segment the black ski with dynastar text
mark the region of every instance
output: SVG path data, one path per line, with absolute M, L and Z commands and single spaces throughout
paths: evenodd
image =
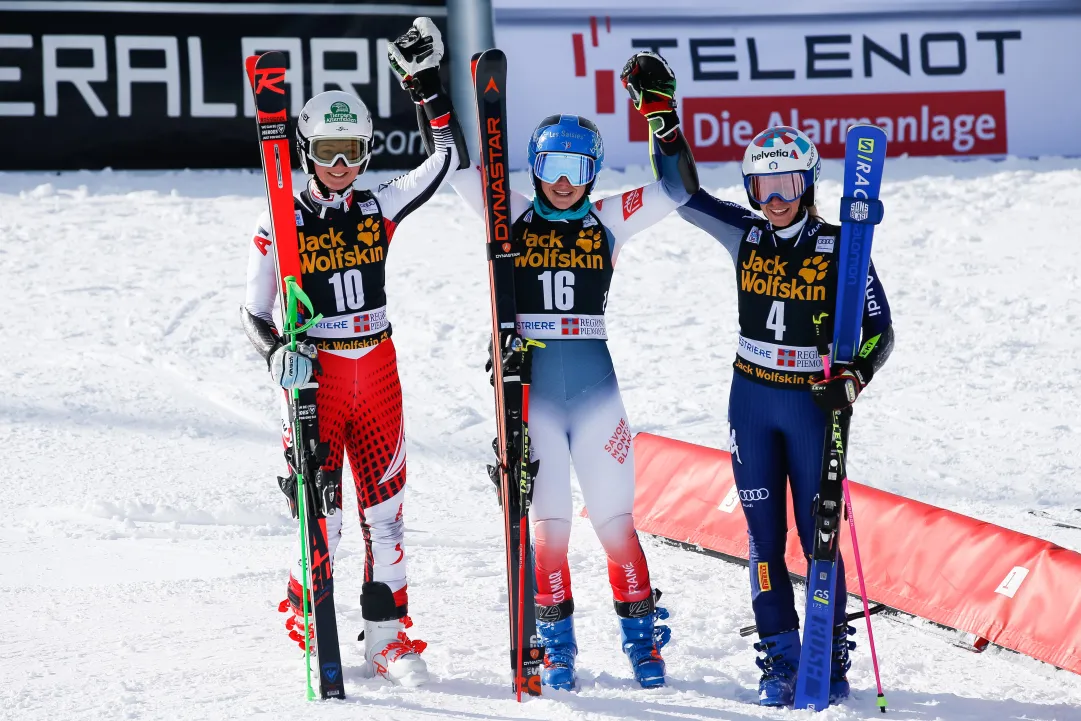
M 498 462 L 488 470 L 500 493 L 505 526 L 509 613 L 510 653 L 516 697 L 520 702 L 523 692 L 533 696 L 541 693 L 540 671 L 545 651 L 536 634 L 536 613 L 533 600 L 534 570 L 528 515 L 537 465 L 530 458 L 528 427 L 528 408 L 531 358 L 530 348 L 542 345 L 517 334 L 514 280 L 514 262 L 519 253 L 511 237 L 509 169 L 507 155 L 506 96 L 506 55 L 496 48 L 473 57 L 473 74 L 480 132 L 479 149 L 484 196 L 492 317 L 493 384 L 495 388 L 497 435 L 495 446 Z
M 318 662 L 319 692 L 322 698 L 345 698 L 333 593 L 333 581 L 325 516 L 341 511 L 336 506 L 336 481 L 319 469 L 326 457 L 326 445 L 320 442 L 316 409 L 316 382 L 307 386 L 287 392 L 290 420 L 287 456 L 290 473 L 287 478 L 279 478 L 279 484 L 289 499 L 292 513 L 299 520 L 304 622 L 306 634 L 307 693 L 309 700 L 314 698 L 311 667 L 312 633 Z M 246 69 L 254 92 L 260 148 L 274 240 L 272 246 L 278 278 L 284 336 L 292 351 L 307 329 L 320 320 L 302 288 L 294 199 L 292 190 L 285 82 L 285 57 L 280 51 L 246 58 Z

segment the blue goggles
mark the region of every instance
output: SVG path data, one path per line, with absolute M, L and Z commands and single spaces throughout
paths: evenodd
M 792 202 L 802 197 L 807 187 L 807 173 L 800 171 L 795 172 L 771 174 L 767 175 L 749 175 L 744 178 L 745 187 L 750 197 L 756 202 L 763 205 L 769 202 L 774 196 L 785 202 Z
M 573 153 L 545 152 L 537 155 L 533 169 L 535 176 L 546 183 L 555 183 L 562 177 L 566 177 L 572 186 L 581 186 L 589 184 L 596 176 L 596 165 L 594 159 L 587 156 Z

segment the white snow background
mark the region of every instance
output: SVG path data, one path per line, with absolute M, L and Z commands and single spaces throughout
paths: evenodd
M 106 173 L 0 174 L 0 266 L 6 311 L 0 318 L 0 445 L 4 450 L 0 590 L 6 620 L 0 639 L 0 719 L 27 719 L 545 719 L 811 719 L 811 713 L 758 708 L 752 643 L 735 632 L 752 621 L 746 569 L 644 539 L 653 579 L 672 613 L 667 688 L 637 689 L 620 648 L 601 549 L 586 519 L 576 518 L 570 559 L 576 591 L 580 689 L 516 705 L 509 688 L 501 518 L 485 470 L 494 429 L 492 395 L 484 365 L 489 324 L 482 224 L 448 188 L 400 225 L 388 261 L 388 295 L 405 396 L 409 479 L 406 513 L 413 637 L 426 640 L 433 682 L 420 690 L 394 688 L 360 676 L 362 545 L 354 507 L 349 506 L 335 571 L 347 701 L 310 704 L 304 700 L 302 663 L 277 611 L 297 539 L 274 475 L 282 471 L 276 392 L 238 322 L 253 221 L 265 204 L 261 176 L 248 172 Z M 890 160 L 883 192 L 887 210 L 873 253 L 894 313 L 897 349 L 858 404 L 853 424 L 851 471 L 856 480 L 1081 549 L 1081 533 L 1027 513 L 1031 508 L 1078 520 L 1081 467 L 1081 253 L 1081 160 Z M 726 404 L 737 331 L 732 261 L 717 244 L 674 214 L 627 247 L 620 258 L 608 310 L 613 354 L 633 427 L 717 447 L 727 439 Z M 879 618 L 876 634 L 892 719 L 1081 720 L 1081 677 L 998 648 L 975 656 L 925 630 Z M 860 622 L 851 700 L 814 718 L 837 720 L 879 718 L 865 634 Z M 724 199 L 743 201 L 737 167 L 702 169 L 704 185 Z M 597 197 L 647 181 L 646 170 L 604 173 Z M 828 217 L 839 193 L 840 163 L 826 162 L 820 191 Z

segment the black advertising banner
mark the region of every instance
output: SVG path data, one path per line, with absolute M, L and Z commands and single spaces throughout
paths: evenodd
M 445 0 L 410 0 L 406 2 L 158 2 L 0 1 L 0 130 L 6 146 L 0 157 L 0 170 L 138 169 L 259 167 L 253 104 L 243 64 L 246 55 L 271 50 L 282 50 L 287 56 L 287 108 L 293 121 L 306 99 L 323 90 L 342 89 L 358 94 L 371 111 L 375 130 L 372 169 L 412 168 L 425 158 L 413 106 L 387 66 L 385 43 L 407 30 L 416 16 L 431 16 L 446 37 Z M 444 79 L 449 82 L 449 67 L 443 67 Z

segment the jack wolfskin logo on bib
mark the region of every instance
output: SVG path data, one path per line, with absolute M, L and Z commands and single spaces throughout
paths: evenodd
M 381 245 L 369 248 L 354 244 L 347 246 L 341 231 L 336 231 L 332 225 L 325 233 L 317 235 L 306 235 L 298 230 L 298 245 L 300 256 L 302 273 L 307 274 L 317 271 L 326 271 L 359 266 L 383 261 L 385 257 L 385 250 Z M 358 240 L 365 242 L 365 233 L 358 233 Z M 379 240 L 377 226 L 374 230 L 374 240 Z
M 324 122 L 329 123 L 357 123 L 357 116 L 351 112 L 351 110 L 347 103 L 338 101 L 332 104 L 330 109 L 330 113 L 324 114 Z
M 789 277 L 788 272 L 789 261 L 783 261 L 776 257 L 762 258 L 756 250 L 752 250 L 750 255 L 740 266 L 741 290 L 759 295 L 764 295 L 784 299 L 822 301 L 826 300 L 826 290 L 824 286 L 815 284 L 826 277 L 829 261 L 820 256 L 805 260 L 796 277 Z
M 554 230 L 540 235 L 528 231 L 522 236 L 526 249 L 525 253 L 515 258 L 515 267 L 543 267 L 573 269 L 604 269 L 604 255 L 592 252 L 600 247 L 600 241 L 603 236 L 600 230 L 580 232 L 576 241 L 564 240 L 565 236 L 557 234 Z M 565 242 L 570 248 L 565 248 Z

